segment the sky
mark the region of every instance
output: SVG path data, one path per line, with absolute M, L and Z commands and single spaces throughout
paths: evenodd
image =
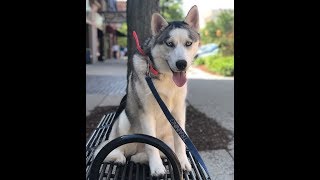
M 205 24 L 204 23 L 204 17 L 213 9 L 234 9 L 234 0 L 183 0 L 183 3 L 182 8 L 184 12 L 185 16 L 187 14 L 189 10 L 193 5 L 197 5 L 198 7 L 200 19 L 200 28 L 203 28 Z

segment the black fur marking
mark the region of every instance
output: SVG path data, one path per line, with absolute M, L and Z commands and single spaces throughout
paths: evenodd
M 200 38 L 200 37 L 199 33 L 190 28 L 190 27 L 186 22 L 182 21 L 172 21 L 174 22 L 169 22 L 169 25 L 157 35 L 155 37 L 155 41 L 154 46 L 157 44 L 162 44 L 166 42 L 170 37 L 169 33 L 174 29 L 179 28 L 184 29 L 188 31 L 189 37 L 194 42 L 199 40 Z

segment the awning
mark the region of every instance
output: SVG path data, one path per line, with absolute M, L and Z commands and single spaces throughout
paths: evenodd
M 106 28 L 106 33 L 109 33 L 114 34 L 119 37 L 127 37 L 127 35 L 117 30 L 112 28 L 110 25 L 107 25 Z
M 121 37 L 127 37 L 127 35 L 117 30 L 116 31 L 116 36 Z

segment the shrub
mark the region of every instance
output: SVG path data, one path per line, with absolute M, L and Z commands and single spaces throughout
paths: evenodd
M 234 74 L 234 57 L 232 56 L 220 56 L 222 57 L 215 58 L 211 58 L 209 62 L 208 60 L 208 63 L 206 63 L 207 68 L 212 71 L 225 76 L 233 76 Z
M 223 56 L 220 54 L 216 55 L 215 55 L 198 58 L 195 62 L 196 65 L 202 65 L 204 64 L 208 69 L 208 70 L 212 71 L 221 75 L 228 76 L 233 76 L 234 74 L 234 56 Z
M 205 63 L 205 57 L 199 57 L 201 58 L 197 58 L 194 62 L 195 65 L 204 65 Z

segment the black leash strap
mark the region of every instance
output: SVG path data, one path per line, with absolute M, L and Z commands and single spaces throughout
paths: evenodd
M 187 135 L 174 118 L 170 112 L 167 108 L 165 104 L 162 100 L 157 91 L 153 83 L 151 78 L 149 76 L 145 76 L 147 77 L 145 78 L 149 87 L 158 103 L 163 112 L 170 123 L 180 137 L 186 145 L 192 154 L 201 165 L 206 172 L 208 176 L 208 180 L 210 180 L 209 174 L 206 166 L 196 148 L 189 137 Z

